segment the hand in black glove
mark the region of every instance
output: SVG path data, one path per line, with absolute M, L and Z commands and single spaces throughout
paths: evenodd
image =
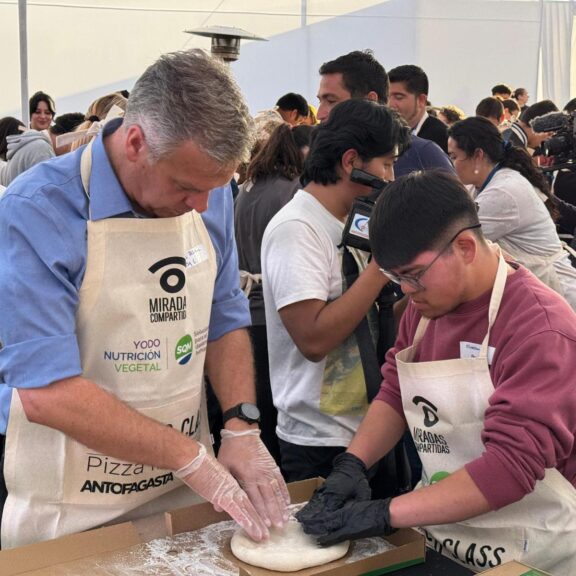
M 367 477 L 367 470 L 365 465 L 358 457 L 346 452 L 338 455 L 334 460 L 332 471 L 322 486 L 315 491 L 308 504 L 296 514 L 296 518 L 305 526 L 310 522 L 314 522 L 317 517 L 340 509 L 348 501 L 358 502 L 370 500 L 371 492 Z
M 341 509 L 320 515 L 313 519 L 309 519 L 304 526 L 304 531 L 316 537 L 319 544 L 323 546 L 330 546 L 346 540 L 350 540 L 375 536 L 384 536 L 392 534 L 396 530 L 390 526 L 390 514 L 389 509 L 391 498 L 383 500 L 378 500 L 358 502 L 350 502 L 344 505 Z

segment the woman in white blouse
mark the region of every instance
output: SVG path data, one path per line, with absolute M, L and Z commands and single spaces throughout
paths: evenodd
M 473 117 L 455 123 L 449 130 L 448 150 L 460 180 L 465 184 L 472 185 L 484 236 L 497 243 L 518 262 L 524 265 L 545 283 L 565 297 L 569 304 L 576 310 L 576 270 L 572 267 L 567 253 L 563 248 L 554 224 L 555 207 L 548 183 L 541 172 L 536 168 L 527 152 L 504 141 L 499 131 L 485 118 Z

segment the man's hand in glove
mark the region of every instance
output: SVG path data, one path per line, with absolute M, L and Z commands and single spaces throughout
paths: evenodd
M 386 499 L 360 502 L 349 502 L 340 509 L 333 512 L 320 515 L 313 519 L 309 519 L 303 526 L 305 532 L 317 538 L 318 543 L 323 546 L 329 546 L 347 540 L 376 536 L 385 536 L 393 533 L 395 529 L 390 526 L 390 514 L 389 509 L 391 498 Z
M 256 429 L 240 431 L 221 430 L 222 443 L 217 457 L 219 461 L 238 481 L 241 487 L 245 490 L 254 506 L 267 526 L 283 527 L 290 517 L 287 507 L 290 503 L 289 493 L 279 468 L 260 438 L 260 431 Z
M 313 523 L 318 516 L 322 517 L 327 513 L 336 511 L 349 502 L 360 502 L 370 500 L 371 492 L 367 477 L 367 469 L 363 462 L 352 454 L 346 452 L 338 455 L 334 460 L 332 471 L 322 486 L 316 490 L 308 504 L 297 513 L 296 517 L 306 528 L 309 523 Z
M 252 539 L 259 541 L 269 536 L 268 530 L 247 495 L 228 471 L 213 457 L 208 454 L 204 446 L 200 445 L 199 454 L 187 465 L 174 473 L 193 490 L 214 505 L 217 510 L 224 510 L 245 530 Z

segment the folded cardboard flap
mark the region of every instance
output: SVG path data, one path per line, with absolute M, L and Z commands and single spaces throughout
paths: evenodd
M 496 567 L 480 573 L 479 576 L 551 576 L 549 573 L 516 561 L 510 561 Z
M 88 557 L 101 553 L 119 550 L 142 542 L 135 528 L 131 522 L 121 524 L 69 535 L 56 539 L 7 550 L 0 551 L 0 575 L 5 576 L 13 576 Z

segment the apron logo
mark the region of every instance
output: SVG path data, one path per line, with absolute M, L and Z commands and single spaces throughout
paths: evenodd
M 184 335 L 178 342 L 175 349 L 175 358 L 179 365 L 184 365 L 188 363 L 192 357 L 193 351 L 193 343 L 191 335 Z
M 182 269 L 174 267 L 165 271 L 160 278 L 160 287 L 166 292 L 173 294 L 179 292 L 184 288 L 186 281 L 185 273 Z M 171 264 L 176 264 L 186 268 L 186 259 L 182 257 L 169 257 L 158 261 L 149 268 L 149 271 L 154 274 L 161 269 Z
M 164 270 L 159 279 L 160 288 L 170 294 L 175 294 L 181 291 L 185 287 L 186 281 L 185 269 L 186 267 L 186 259 L 181 257 L 168 257 L 158 261 L 151 266 L 148 270 L 153 274 L 171 265 L 177 265 Z M 186 296 L 177 296 L 149 298 L 149 321 L 152 323 L 163 322 L 172 322 L 186 319 Z
M 433 426 L 438 423 L 439 419 L 437 414 L 438 408 L 433 404 L 429 401 L 421 396 L 415 396 L 411 401 L 417 406 L 422 404 L 421 408 L 422 408 L 424 415 L 424 425 L 429 428 Z

